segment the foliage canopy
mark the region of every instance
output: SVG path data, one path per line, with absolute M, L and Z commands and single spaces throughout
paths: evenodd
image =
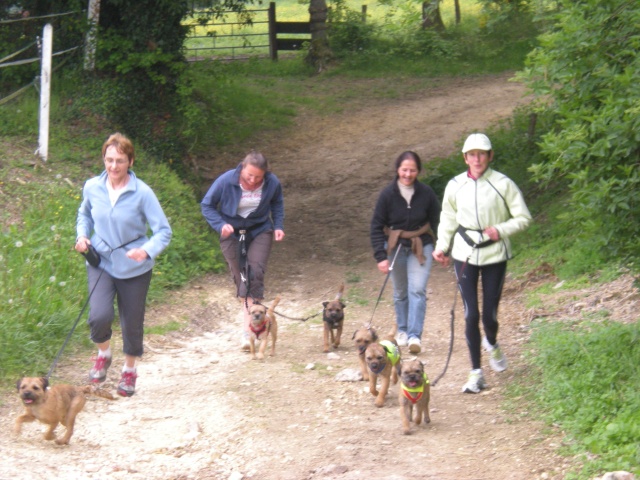
M 610 253 L 634 258 L 640 251 L 640 224 L 637 220 L 640 216 L 640 62 L 637 52 L 640 48 L 640 4 L 632 0 L 561 0 L 559 10 L 549 14 L 553 20 L 551 29 L 540 37 L 540 45 L 529 56 L 526 70 L 521 75 L 538 96 L 547 100 L 543 108 L 551 109 L 556 115 L 555 127 L 545 134 L 540 145 L 545 159 L 530 167 L 535 179 L 549 185 L 561 179 L 568 184 L 572 206 L 561 219 L 568 228 L 578 227 L 594 248 L 608 248 Z

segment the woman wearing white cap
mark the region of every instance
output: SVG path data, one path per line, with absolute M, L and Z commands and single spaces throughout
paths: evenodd
M 445 266 L 449 264 L 449 256 L 453 257 L 457 281 L 464 303 L 466 328 L 465 333 L 470 353 L 472 368 L 467 382 L 461 390 L 466 393 L 479 393 L 486 385 L 481 366 L 481 345 L 490 353 L 489 364 L 494 371 L 501 372 L 507 368 L 507 361 L 497 341 L 498 326 L 497 313 L 506 271 L 507 262 L 512 256 L 510 236 L 525 229 L 530 225 L 532 218 L 519 189 L 511 179 L 488 167 L 494 155 L 489 137 L 480 133 L 473 133 L 466 139 L 462 151 L 468 170 L 450 180 L 445 190 L 436 245 L 432 255 L 434 259 Z M 482 277 L 483 304 L 482 309 L 482 321 L 485 337 L 480 336 L 480 312 L 478 298 L 478 279 Z

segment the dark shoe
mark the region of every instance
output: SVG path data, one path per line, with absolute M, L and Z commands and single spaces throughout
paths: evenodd
M 123 372 L 121 379 L 118 385 L 117 392 L 120 395 L 126 397 L 130 397 L 134 395 L 135 391 L 135 386 L 137 375 L 135 372 Z
M 98 356 L 94 358 L 95 362 L 89 373 L 89 378 L 90 382 L 95 383 L 101 383 L 106 380 L 108 368 L 110 367 L 112 361 L 112 357 L 104 357 Z

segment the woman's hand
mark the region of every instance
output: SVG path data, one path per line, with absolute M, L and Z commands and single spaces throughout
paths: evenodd
M 388 274 L 389 272 L 389 260 L 387 259 L 382 261 L 377 264 L 377 267 L 380 272 L 384 274 Z
M 141 262 L 145 260 L 149 257 L 147 253 L 144 249 L 140 248 L 133 248 L 127 252 L 126 255 L 129 258 L 137 262 Z
M 74 248 L 77 252 L 82 253 L 86 252 L 88 249 L 88 247 L 91 243 L 89 239 L 87 237 L 81 236 L 82 237 L 78 237 Z
M 281 241 L 283 240 L 285 236 L 285 232 L 282 230 L 275 230 L 274 233 L 274 237 L 275 241 Z
M 499 232 L 495 227 L 491 226 L 492 227 L 488 227 L 482 232 L 486 235 L 494 242 L 499 240 L 500 238 L 500 234 Z
M 220 232 L 220 235 L 222 239 L 226 238 L 234 232 L 234 228 L 233 226 L 229 224 L 225 224 L 222 228 Z
M 450 261 L 450 257 L 446 255 L 443 251 L 438 249 L 433 251 L 432 254 L 433 259 L 440 263 L 442 266 L 446 267 L 448 266 Z

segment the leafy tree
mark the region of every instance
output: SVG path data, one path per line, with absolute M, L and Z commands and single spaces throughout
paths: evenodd
M 627 259 L 636 259 L 640 253 L 640 89 L 640 33 L 640 4 L 635 0 L 561 0 L 559 11 L 552 13 L 554 27 L 540 38 L 540 46 L 529 55 L 527 69 L 520 75 L 557 115 L 556 126 L 542 137 L 541 147 L 546 159 L 530 167 L 536 179 L 546 185 L 561 179 L 567 182 L 572 204 L 563 219 L 569 229 L 573 226 L 583 230 L 585 242 L 593 248 L 607 247 L 614 254 L 627 255 Z

